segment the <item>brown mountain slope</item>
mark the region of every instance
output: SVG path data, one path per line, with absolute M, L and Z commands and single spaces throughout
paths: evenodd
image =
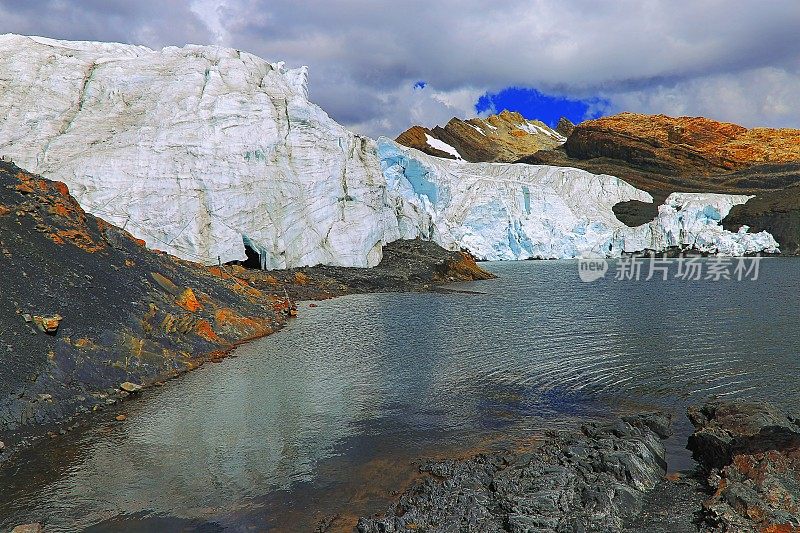
M 452 118 L 444 128 L 438 126 L 432 129 L 415 126 L 399 135 L 396 140 L 400 144 L 417 149 L 434 156 L 455 159 L 460 158 L 472 162 L 511 162 L 538 151 L 554 148 L 562 144 L 566 138 L 540 121 L 527 120 L 518 113 L 504 111 L 499 114 L 490 116 L 485 119 L 476 118 L 467 120 Z
M 661 172 L 685 176 L 717 175 L 746 168 L 758 164 L 800 161 L 800 130 L 759 128 L 748 129 L 734 124 L 718 122 L 700 117 L 684 117 L 674 118 L 661 115 L 647 115 L 624 113 L 585 122 L 576 127 L 564 145 L 565 152 L 572 158 L 583 160 L 597 158 L 622 159 L 641 168 L 653 167 Z

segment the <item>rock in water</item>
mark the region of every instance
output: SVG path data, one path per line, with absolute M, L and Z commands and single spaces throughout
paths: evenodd
M 708 482 L 713 494 L 703 505 L 703 516 L 706 528 L 715 531 L 800 531 L 800 424 L 770 404 L 741 401 L 714 402 L 689 410 L 689 417 L 696 429 L 689 440 L 688 448 L 708 474 Z
M 446 461 L 427 464 L 421 470 L 432 475 L 424 478 L 402 495 L 381 518 L 362 518 L 357 525 L 360 533 L 391 533 L 414 529 L 432 532 L 468 531 L 472 532 L 507 531 L 521 532 L 544 531 L 568 532 L 581 531 L 619 531 L 623 526 L 623 520 L 639 512 L 644 493 L 653 488 L 665 473 L 665 451 L 660 439 L 648 426 L 662 427 L 663 420 L 647 422 L 647 415 L 608 423 L 586 425 L 580 434 L 546 439 L 542 445 L 528 453 L 483 454 L 465 461 Z
M 121 384 L 119 388 L 124 391 L 129 393 L 133 393 L 138 392 L 142 389 L 142 385 L 137 384 L 129 382 L 125 382 Z

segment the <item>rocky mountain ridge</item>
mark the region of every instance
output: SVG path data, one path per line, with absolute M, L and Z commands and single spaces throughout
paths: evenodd
M 396 138 L 396 142 L 434 156 L 452 159 L 460 159 L 471 162 L 511 162 L 540 150 L 550 149 L 561 145 L 566 140 L 565 136 L 538 120 L 528 120 L 518 113 L 504 110 L 501 113 L 484 118 L 475 118 L 464 120 L 453 118 L 443 127 L 437 126 L 431 129 L 420 126 L 414 126 L 402 133 Z

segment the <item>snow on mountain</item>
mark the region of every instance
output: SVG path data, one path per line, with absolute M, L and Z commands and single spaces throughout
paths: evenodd
M 245 258 L 245 243 L 261 253 L 264 266 L 274 268 L 319 264 L 372 266 L 380 262 L 382 245 L 400 238 L 428 237 L 448 248 L 467 248 L 481 258 L 575 257 L 586 254 L 610 255 L 683 243 L 729 254 L 776 247 L 770 235 L 726 232 L 717 222 L 734 205 L 747 197 L 682 195 L 668 200 L 655 223 L 638 228 L 626 228 L 613 216 L 612 205 L 630 199 L 651 201 L 651 196 L 616 178 L 568 168 L 507 164 L 469 163 L 430 156 L 383 139 L 376 142 L 349 132 L 308 100 L 306 68 L 290 70 L 236 50 L 212 46 L 169 47 L 159 51 L 131 45 L 63 41 L 7 35 L 0 37 L 0 154 L 12 157 L 21 167 L 64 182 L 86 210 L 130 231 L 151 247 L 208 264 Z
M 463 159 L 456 149 L 450 145 L 438 139 L 437 139 L 426 133 L 426 144 L 431 147 L 451 155 L 456 159 L 459 160 Z

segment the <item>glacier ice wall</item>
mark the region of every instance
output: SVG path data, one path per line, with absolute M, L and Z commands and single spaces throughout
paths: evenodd
M 207 264 L 245 258 L 244 242 L 258 250 L 267 269 L 307 265 L 373 266 L 381 260 L 383 244 L 402 238 L 426 237 L 450 249 L 466 248 L 483 259 L 563 258 L 590 255 L 616 256 L 620 253 L 682 245 L 730 255 L 778 248 L 769 233 L 726 232 L 718 223 L 733 205 L 747 201 L 745 196 L 676 194 L 669 197 L 653 223 L 633 229 L 623 225 L 612 213 L 613 204 L 632 199 L 652 202 L 650 195 L 617 178 L 568 168 L 511 164 L 470 163 L 436 158 L 382 139 L 377 142 L 349 132 L 308 100 L 306 67 L 292 70 L 237 50 L 211 46 L 168 47 L 158 52 L 144 47 L 109 43 L 71 42 L 3 34 L 0 47 L 0 154 L 12 157 L 21 167 L 66 183 L 83 208 L 131 232 L 152 247 Z
M 376 156 L 374 141 L 352 134 L 307 100 L 307 69 L 288 70 L 244 52 L 212 46 L 169 47 L 157 52 L 143 47 L 115 44 L 70 42 L 3 34 L 0 39 L 0 153 L 11 156 L 22 168 L 65 182 L 81 205 L 88 211 L 126 229 L 154 248 L 206 264 L 245 258 L 243 237 L 264 253 L 270 268 L 322 263 L 349 266 L 372 266 L 379 262 L 383 243 L 402 237 Z
M 733 206 L 747 201 L 750 196 L 700 193 L 674 193 L 660 206 L 657 219 L 633 229 L 616 219 L 612 209 L 616 203 L 631 200 L 653 202 L 650 195 L 613 176 L 595 174 L 572 168 L 517 164 L 489 163 L 469 163 L 434 157 L 383 138 L 378 140 L 378 152 L 384 174 L 391 191 L 396 191 L 422 220 L 419 225 L 420 233 L 447 248 L 463 247 L 482 259 L 493 260 L 598 256 L 612 257 L 645 250 L 662 250 L 672 247 L 692 248 L 713 254 L 740 255 L 762 251 L 775 252 L 779 246 L 768 232 L 750 234 L 745 227 L 738 232 L 727 231 L 719 224 Z

